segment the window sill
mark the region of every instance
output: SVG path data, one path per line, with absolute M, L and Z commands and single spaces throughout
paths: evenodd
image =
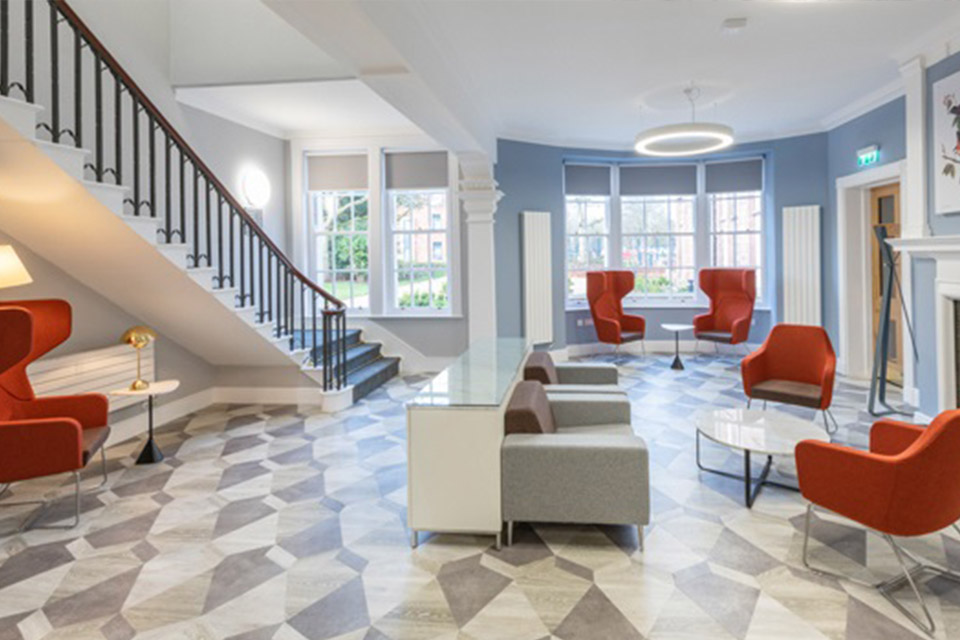
M 644 303 L 639 305 L 628 303 L 624 305 L 624 311 L 665 310 L 684 309 L 705 311 L 709 309 L 709 305 L 695 302 L 663 301 L 664 302 Z M 582 312 L 589 312 L 589 305 L 567 305 L 565 310 L 567 313 Z M 772 311 L 771 307 L 763 304 L 759 304 L 754 307 L 754 311 L 768 312 Z
M 461 314 L 450 314 L 416 313 L 407 314 L 397 313 L 375 314 L 356 312 L 351 313 L 349 309 L 347 312 L 349 319 L 356 319 L 377 321 L 378 320 L 397 320 L 428 319 L 435 320 L 440 319 L 461 320 L 465 317 Z

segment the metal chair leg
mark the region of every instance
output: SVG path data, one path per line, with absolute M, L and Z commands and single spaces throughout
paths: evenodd
M 828 408 L 824 410 L 825 419 L 824 417 L 825 423 L 828 416 L 833 425 L 832 432 L 828 425 L 827 429 L 827 433 L 832 435 L 838 432 L 840 426 L 838 422 L 832 413 Z
M 751 408 L 752 398 L 748 397 L 747 404 L 747 409 L 749 409 Z
M 894 585 L 900 581 L 893 583 L 888 587 L 878 587 L 882 595 L 895 607 L 899 610 L 924 632 L 932 636 L 936 628 L 935 623 L 924 599 L 917 586 L 912 574 L 918 570 L 924 569 L 922 564 L 908 569 L 906 565 L 900 548 L 890 535 L 884 534 L 884 537 L 893 550 L 902 571 L 907 582 L 910 586 L 920 606 L 927 621 L 926 625 L 913 613 L 892 596 Z
M 767 402 L 765 399 L 763 402 L 762 409 L 765 411 L 767 408 Z
M 508 547 L 513 545 L 513 533 L 514 521 L 507 521 L 506 526 L 507 541 L 506 543 Z
M 103 478 L 99 486 L 103 486 L 108 482 L 107 463 L 105 453 L 105 447 L 101 447 L 101 462 L 102 474 Z
M 644 552 L 644 529 L 643 525 L 637 525 L 638 539 L 638 548 L 640 552 Z

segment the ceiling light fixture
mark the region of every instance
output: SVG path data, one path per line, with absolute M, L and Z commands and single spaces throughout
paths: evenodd
M 692 84 L 683 91 L 691 106 L 691 122 L 687 123 L 663 126 L 649 129 L 637 135 L 634 148 L 638 154 L 662 157 L 679 157 L 706 154 L 726 148 L 732 145 L 734 141 L 733 129 L 725 125 L 714 123 L 696 123 L 696 102 L 700 94 L 700 89 Z

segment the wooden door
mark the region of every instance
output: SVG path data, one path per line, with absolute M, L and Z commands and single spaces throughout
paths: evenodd
M 900 238 L 900 189 L 898 183 L 875 188 L 870 190 L 871 210 L 871 224 L 873 228 L 881 226 L 886 228 L 888 238 Z M 903 373 L 903 342 L 902 307 L 899 288 L 894 284 L 892 292 L 890 320 L 890 337 L 888 347 L 887 381 L 902 387 Z M 871 230 L 872 291 L 873 313 L 873 344 L 875 345 L 879 328 L 885 273 L 879 243 Z M 898 263 L 896 270 L 898 280 L 900 277 L 900 267 Z

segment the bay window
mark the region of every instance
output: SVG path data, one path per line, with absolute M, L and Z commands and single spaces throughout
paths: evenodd
M 706 163 L 591 165 L 569 163 L 564 168 L 566 240 L 567 305 L 584 306 L 587 270 L 624 269 L 635 273 L 635 288 L 627 303 L 693 304 L 697 298 L 697 269 L 708 266 L 756 268 L 759 295 L 762 290 L 763 248 L 763 161 L 758 159 Z

